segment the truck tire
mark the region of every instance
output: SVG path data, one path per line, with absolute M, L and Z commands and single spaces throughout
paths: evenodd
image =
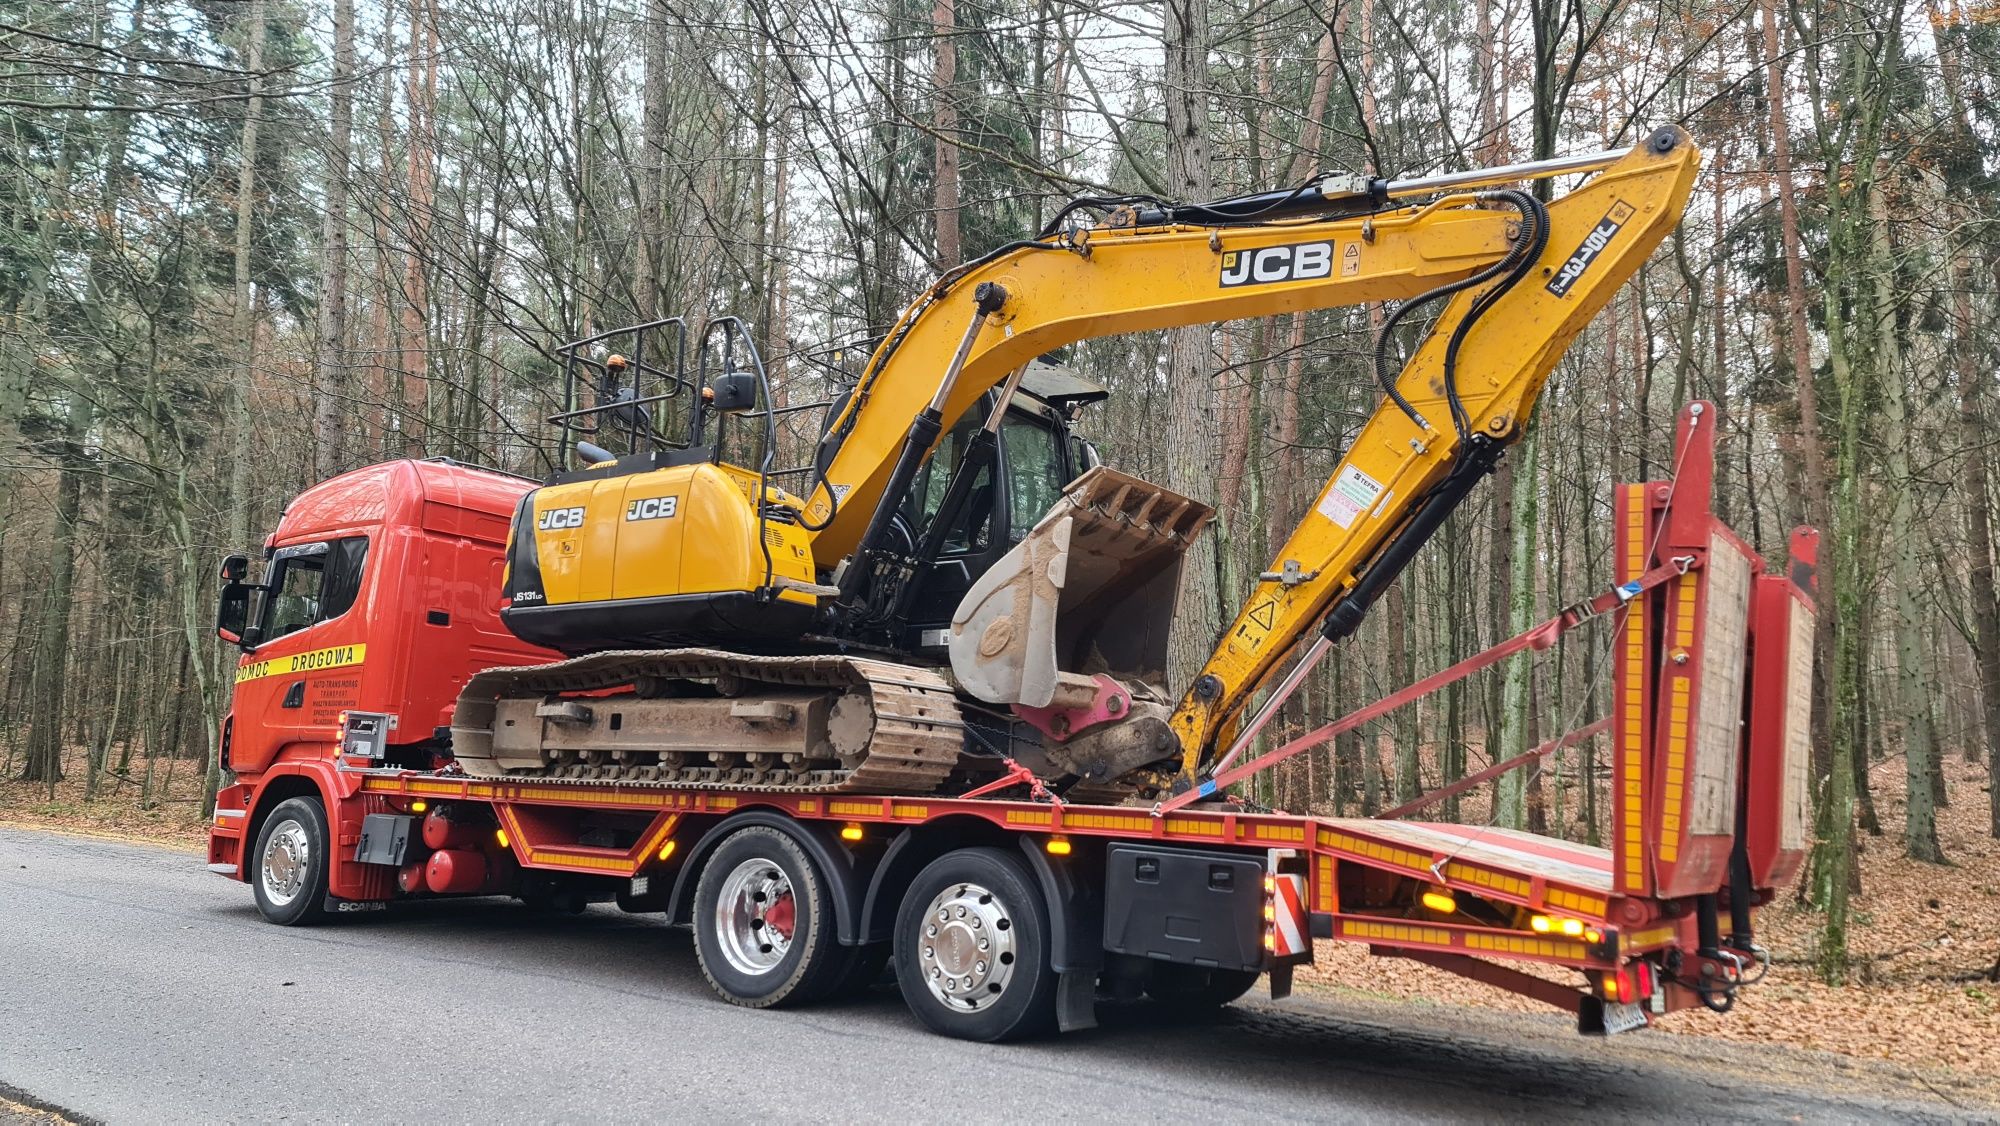
M 1243 996 L 1261 977 L 1260 972 L 1162 963 L 1153 967 L 1153 973 L 1146 986 L 1146 994 L 1159 1004 L 1177 1011 L 1191 1013 L 1220 1008 Z
M 265 820 L 259 832 L 249 873 L 258 910 L 267 922 L 285 926 L 310 925 L 324 919 L 330 857 L 326 814 L 316 797 L 294 797 L 279 804 Z
M 1051 928 L 1047 908 L 1033 875 L 1016 854 L 982 846 L 951 852 L 931 863 L 913 881 L 900 904 L 894 932 L 896 977 L 908 1007 L 933 1031 L 960 1039 L 993 1042 L 1048 1034 L 1055 1026 L 1058 976 L 1050 964 Z
M 832 899 L 828 887 L 808 855 L 791 836 L 775 828 L 755 824 L 726 837 L 705 862 L 696 890 L 693 925 L 698 961 L 709 984 L 725 1001 L 752 1008 L 772 1008 L 814 1001 L 836 982 L 849 962 L 836 941 Z

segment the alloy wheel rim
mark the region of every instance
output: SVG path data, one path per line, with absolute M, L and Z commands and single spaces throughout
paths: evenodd
M 935 895 L 920 922 L 918 962 L 921 975 L 932 996 L 951 1010 L 971 1012 L 989 1007 L 1003 995 L 1016 971 L 1018 945 L 1011 913 L 994 893 L 979 884 L 959 881 Z
M 716 903 L 714 932 L 725 961 L 736 972 L 757 977 L 775 970 L 785 959 L 795 938 L 797 922 L 797 900 L 790 880 L 774 862 L 759 857 L 743 861 L 725 877 Z
M 260 863 L 261 880 L 266 897 L 277 907 L 287 906 L 301 894 L 310 868 L 310 841 L 302 824 L 288 820 L 277 827 L 268 838 Z

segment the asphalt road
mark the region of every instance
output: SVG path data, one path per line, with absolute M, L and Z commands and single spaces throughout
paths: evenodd
M 21 1119 L 26 1105 L 114 1123 L 212 1121 L 970 1121 L 1668 1119 L 1940 1120 L 1990 1117 L 1967 1094 L 1820 1055 L 1741 1048 L 1647 1032 L 1605 1041 L 1577 1038 L 1563 1020 L 1337 998 L 1244 1002 L 1204 1021 L 1172 1021 L 1147 1005 L 1105 1006 L 1101 1029 L 1034 1044 L 993 1047 L 935 1038 L 916 1025 L 891 987 L 846 1007 L 773 1013 L 746 1011 L 715 1000 L 701 980 L 688 937 L 656 921 L 599 908 L 577 918 L 536 917 L 508 900 L 424 904 L 304 930 L 261 923 L 246 887 L 207 873 L 195 857 L 158 848 L 0 827 L 0 1122 Z

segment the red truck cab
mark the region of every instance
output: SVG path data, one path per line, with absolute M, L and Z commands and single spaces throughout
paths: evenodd
M 307 489 L 289 504 L 267 545 L 261 581 L 247 583 L 247 559 L 226 561 L 218 632 L 242 646 L 231 705 L 221 724 L 224 762 L 236 777 L 219 795 L 209 860 L 212 868 L 244 879 L 242 854 L 271 808 L 292 796 L 346 797 L 358 782 L 341 776 L 336 754 L 342 712 L 380 713 L 389 717 L 384 764 L 430 770 L 449 754 L 442 735 L 461 686 L 479 669 L 556 661 L 560 655 L 516 640 L 500 623 L 498 602 L 510 519 L 534 481 L 441 460 L 399 460 L 348 472 Z M 325 801 L 333 817 L 357 823 L 327 826 L 337 848 L 358 833 L 361 803 Z M 336 899 L 377 900 L 385 889 L 333 886 Z M 339 865 L 335 871 L 368 874 L 362 866 Z

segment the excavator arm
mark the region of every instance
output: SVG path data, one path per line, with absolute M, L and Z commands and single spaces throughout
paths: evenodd
M 1317 629 L 1318 636 L 1271 698 L 1280 700 L 1330 644 L 1353 631 L 1374 599 L 1522 430 L 1548 375 L 1571 341 L 1677 224 L 1699 165 L 1699 152 L 1682 130 L 1667 126 L 1627 152 L 1414 181 L 1318 187 L 1190 209 L 1123 210 L 1108 224 L 1012 245 L 945 277 L 907 311 L 877 351 L 821 447 L 822 476 L 803 507 L 816 564 L 827 571 L 866 555 L 911 472 L 935 443 L 939 429 L 1034 357 L 1079 340 L 1145 330 L 1376 302 L 1399 302 L 1390 324 L 1419 312 L 1438 317 L 1409 361 L 1394 370 L 1386 327 L 1375 360 L 1385 396 L 1175 708 L 1156 710 L 1172 731 L 1071 769 L 1102 780 L 1157 751 L 1156 760 L 1176 759 L 1188 785 L 1246 746 L 1266 717 L 1245 712 L 1285 656 Z M 954 622 L 953 664 L 963 687 L 1024 714 L 1054 706 L 1075 711 L 1050 728 L 1046 711 L 1032 717 L 1047 731 L 1138 718 L 1139 707 L 1116 686 L 1092 691 L 1088 679 L 1066 674 L 1066 694 L 987 674 L 995 664 L 1021 664 L 1021 646 L 1054 644 L 1025 634 L 1022 609 L 1075 571 L 1062 505 L 972 591 Z M 1069 510 L 1092 507 L 1113 524 L 1133 525 L 1157 517 L 1153 498 L 1116 513 L 1134 482 L 1121 476 L 1072 484 Z M 1578 189 L 1547 205 L 1504 184 L 1576 170 L 1597 173 Z M 1199 529 L 1206 516 L 1177 524 L 1172 539 Z M 1130 622 L 1126 628 L 1159 631 L 1162 623 Z
M 1420 421 L 1387 400 L 1366 420 L 1344 457 L 1187 690 L 1170 720 L 1183 753 L 1184 778 L 1218 767 L 1218 735 L 1236 727 L 1227 759 L 1245 747 L 1271 711 L 1239 724 L 1247 702 L 1304 635 L 1319 633 L 1287 679 L 1295 683 L 1329 646 L 1355 630 L 1369 606 L 1469 489 L 1493 467 L 1501 450 L 1520 437 L 1548 376 L 1569 345 L 1678 223 L 1698 168 L 1699 152 L 1678 130 L 1663 129 L 1577 190 L 1548 205 L 1546 247 L 1519 282 L 1478 311 L 1476 330 L 1460 332 L 1488 289 L 1472 288 L 1455 295 L 1396 382 Z

